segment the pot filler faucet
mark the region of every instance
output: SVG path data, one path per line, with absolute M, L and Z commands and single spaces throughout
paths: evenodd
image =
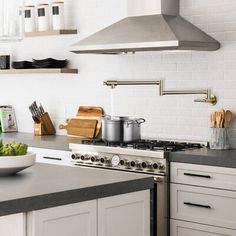
M 154 85 L 159 86 L 159 96 L 170 95 L 188 95 L 201 94 L 206 96 L 205 98 L 201 99 L 195 99 L 194 102 L 210 103 L 212 105 L 216 105 L 217 101 L 217 97 L 214 94 L 213 95 L 209 89 L 201 90 L 164 90 L 163 87 L 163 80 L 159 80 L 153 81 L 155 80 L 145 81 L 124 81 L 110 80 L 106 80 L 108 81 L 104 81 L 104 85 L 109 86 L 113 89 L 117 86 L 124 85 Z

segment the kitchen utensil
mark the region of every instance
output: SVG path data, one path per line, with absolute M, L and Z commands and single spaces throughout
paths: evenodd
M 130 142 L 138 140 L 142 139 L 141 138 L 141 133 L 140 128 L 141 130 L 141 124 L 145 122 L 145 119 L 141 118 L 140 119 L 128 120 L 124 120 L 123 125 L 123 141 L 126 142 Z
M 102 124 L 101 118 L 103 114 L 103 109 L 101 107 L 95 106 L 80 106 L 78 111 L 77 113 L 77 117 L 81 119 L 90 119 L 97 120 L 97 124 L 95 133 L 94 138 L 97 138 L 99 135 L 101 130 Z
M 225 127 L 229 127 L 234 115 L 233 114 L 230 110 L 226 110 L 225 115 Z
M 221 128 L 222 120 L 222 113 L 221 112 L 217 112 L 215 113 L 216 123 L 216 128 Z
M 73 118 L 67 120 L 67 125 L 63 125 L 62 123 L 59 127 L 61 129 L 66 129 L 69 136 L 76 136 L 88 138 L 94 138 L 94 137 L 96 130 L 97 122 L 99 121 L 92 119 L 87 119 Z
M 221 113 L 222 117 L 220 125 L 219 129 L 220 128 L 224 128 L 225 116 L 225 111 L 226 110 L 222 109 L 218 112 Z
M 211 114 L 211 124 L 212 128 L 216 128 L 216 116 L 215 112 Z
M 140 119 L 129 117 L 117 117 L 105 116 L 103 117 L 102 118 L 102 138 L 104 141 L 111 142 L 130 142 L 134 141 L 139 140 L 141 136 L 141 132 L 140 125 L 145 122 L 145 120 L 141 118 Z

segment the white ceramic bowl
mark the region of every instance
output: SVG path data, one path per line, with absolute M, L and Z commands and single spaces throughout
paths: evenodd
M 0 176 L 12 175 L 35 164 L 36 158 L 36 154 L 34 153 L 27 153 L 26 155 L 20 156 L 0 156 Z

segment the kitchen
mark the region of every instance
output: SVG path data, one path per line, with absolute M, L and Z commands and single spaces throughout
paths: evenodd
M 74 44 L 88 36 L 126 17 L 127 13 L 126 0 L 91 0 L 87 1 L 77 0 L 66 0 L 65 5 L 65 25 L 69 28 L 78 29 L 78 35 L 66 35 L 25 38 L 19 42 L 0 44 L 0 55 L 10 54 L 14 61 L 48 58 L 69 59 L 71 68 L 78 68 L 78 74 L 0 74 L 2 88 L 0 95 L 1 104 L 9 104 L 14 106 L 19 132 L 15 137 L 17 140 L 32 143 L 32 147 L 49 148 L 55 149 L 53 143 L 50 138 L 45 137 L 33 139 L 34 126 L 28 107 L 35 100 L 41 102 L 49 113 L 60 139 L 60 149 L 69 150 L 65 130 L 59 130 L 59 125 L 65 122 L 68 117 L 74 117 L 79 106 L 102 106 L 106 114 L 143 118 L 147 121 L 142 126 L 142 137 L 149 137 L 153 139 L 163 139 L 195 141 L 205 141 L 210 139 L 210 116 L 212 112 L 223 108 L 235 112 L 235 93 L 234 83 L 236 46 L 235 16 L 236 6 L 235 1 L 231 0 L 222 1 L 180 0 L 180 15 L 221 43 L 221 49 L 214 51 L 164 51 L 138 52 L 134 54 L 114 55 L 75 54 L 70 52 Z M 205 95 L 158 96 L 158 86 L 118 86 L 114 89 L 103 85 L 106 80 L 129 81 L 151 81 L 163 80 L 165 89 L 177 90 L 190 89 L 210 89 L 217 98 L 217 103 L 214 107 L 207 103 L 195 103 L 194 99 L 202 99 Z M 202 235 L 235 235 L 235 227 L 224 222 L 223 226 L 219 221 L 210 222 L 205 219 L 201 220 L 189 219 L 195 227 L 200 226 L 202 231 L 211 232 Z M 191 164 L 204 164 L 196 156 L 201 155 L 205 156 L 210 166 L 226 167 L 234 167 L 234 154 L 225 154 L 220 151 L 215 151 L 209 156 L 214 156 L 214 160 L 209 158 L 206 153 L 195 154 L 195 159 L 190 161 Z M 232 149 L 236 147 L 236 135 L 235 122 L 231 122 L 230 131 L 230 140 Z M 185 218 L 175 213 L 173 217 L 175 224 L 186 223 Z M 172 158 L 177 162 L 186 163 L 186 158 L 182 155 L 175 154 Z M 28 1 L 24 4 L 33 4 L 44 3 L 48 1 Z M 12 140 L 11 134 L 3 134 L 3 140 Z M 218 185 L 219 189 L 236 190 L 233 186 L 226 188 Z M 113 93 L 113 110 L 111 106 L 111 89 Z M 179 235 L 191 235 L 188 233 L 179 232 Z M 177 180 L 173 180 L 173 183 L 183 183 Z M 233 172 L 232 168 L 226 168 L 227 171 Z M 191 234 L 201 235 L 198 231 Z M 226 159 L 220 158 L 224 154 Z

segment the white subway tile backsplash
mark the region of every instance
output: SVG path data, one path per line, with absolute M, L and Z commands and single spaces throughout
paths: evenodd
M 221 42 L 222 48 L 215 52 L 148 52 L 131 55 L 106 56 L 102 55 L 76 55 L 69 52 L 72 44 L 85 37 L 125 17 L 126 11 L 124 6 L 125 0 L 66 0 L 66 25 L 79 28 L 79 34 L 66 36 L 33 38 L 26 39 L 22 42 L 13 44 L 4 44 L 0 49 L 1 54 L 10 53 L 15 60 L 30 60 L 34 58 L 43 58 L 47 57 L 66 58 L 70 60 L 73 67 L 78 67 L 81 72 L 77 75 L 18 75 L 6 76 L 0 75 L 2 89 L 0 93 L 1 104 L 11 104 L 15 107 L 20 131 L 33 132 L 33 124 L 28 108 L 29 104 L 34 100 L 42 102 L 52 117 L 59 135 L 67 133 L 58 129 L 58 125 L 76 114 L 78 107 L 82 105 L 101 105 L 107 114 L 111 114 L 110 99 L 110 88 L 104 86 L 102 81 L 110 79 L 127 80 L 164 79 L 164 89 L 204 89 L 209 87 L 218 98 L 218 102 L 216 106 L 200 103 L 194 103 L 193 99 L 205 97 L 201 95 L 165 96 L 159 98 L 157 86 L 141 86 L 129 87 L 121 86 L 114 89 L 114 114 L 144 117 L 146 121 L 142 128 L 142 136 L 178 139 L 207 140 L 210 126 L 209 117 L 212 112 L 223 107 L 236 113 L 235 77 L 236 71 L 236 0 L 180 0 L 180 11 L 182 16 Z M 234 121 L 232 128 L 232 145 L 236 148 L 236 122 Z

